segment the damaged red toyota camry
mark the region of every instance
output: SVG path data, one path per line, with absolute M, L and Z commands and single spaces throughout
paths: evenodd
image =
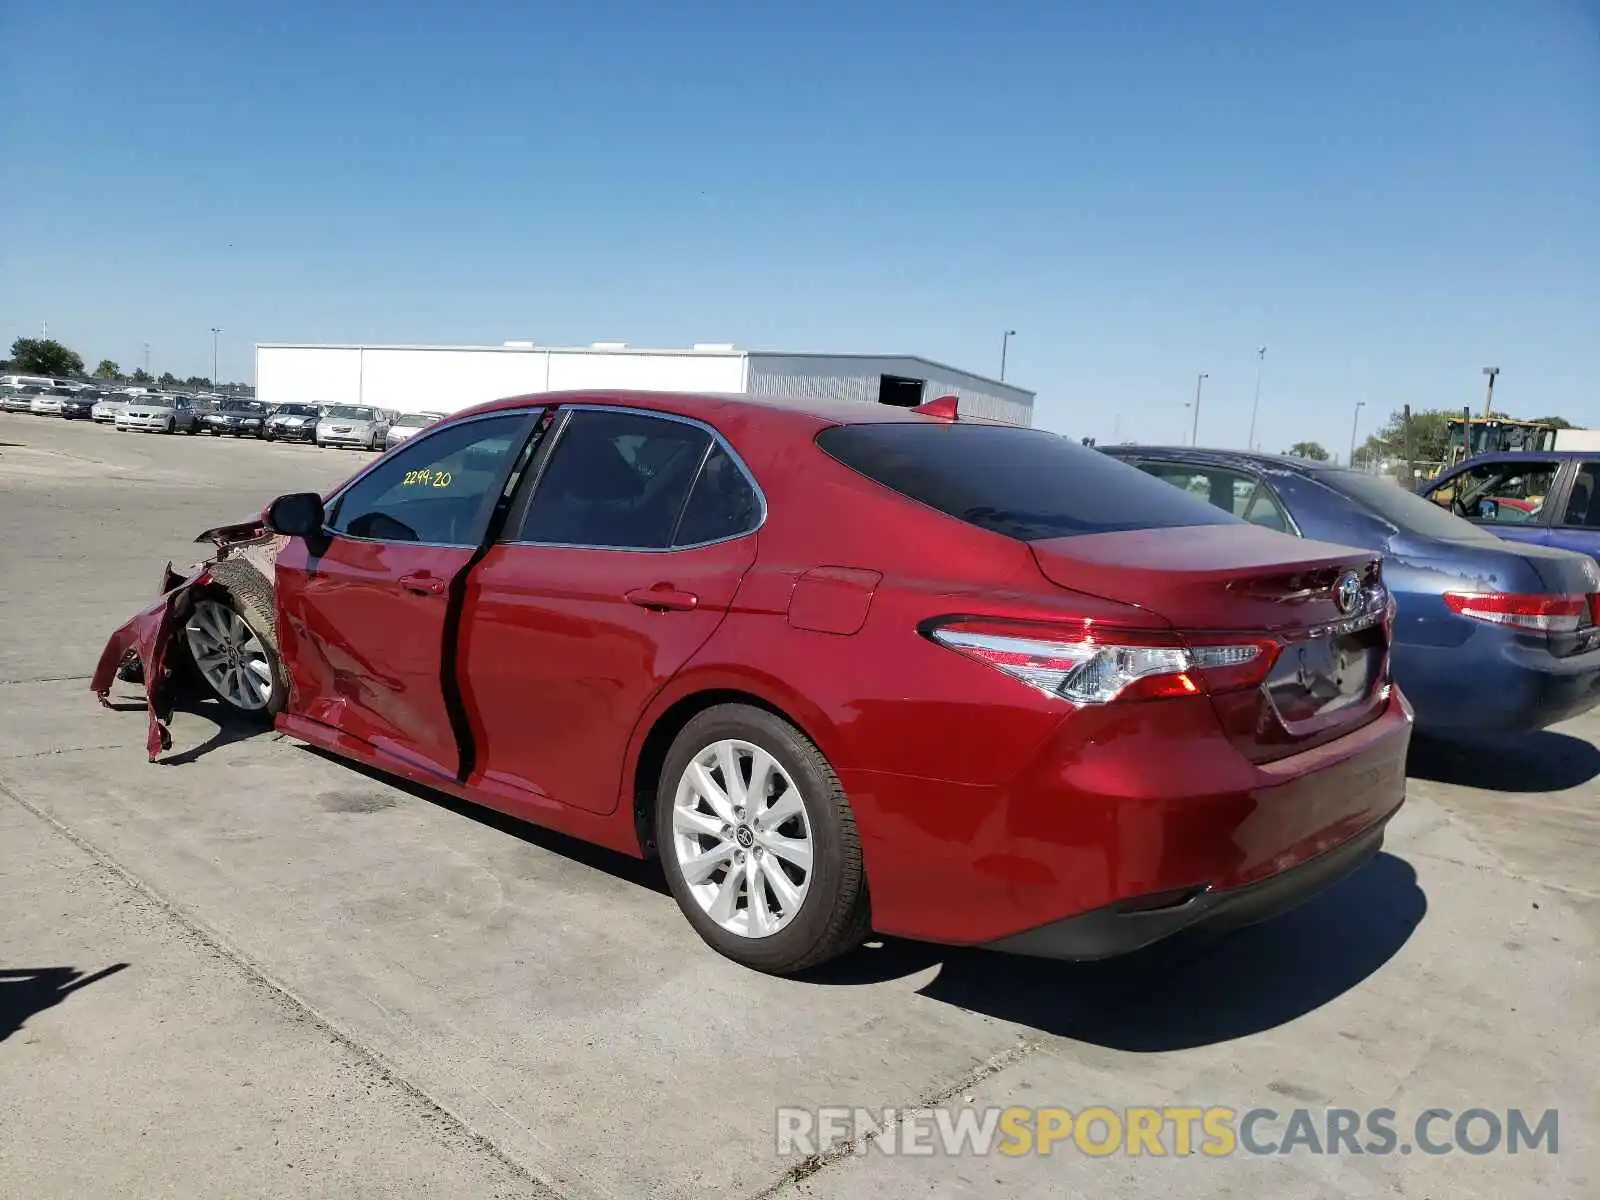
M 1198 923 L 1241 924 L 1281 912 L 1369 859 L 1402 800 L 1411 712 L 1389 677 L 1390 602 L 1374 555 L 1261 530 L 1108 457 L 1050 433 L 963 419 L 949 397 L 916 410 L 634 393 L 532 395 L 482 406 L 422 431 L 328 495 L 284 495 L 255 523 L 211 531 L 219 552 L 183 579 L 168 570 L 161 598 L 110 638 L 92 685 L 103 699 L 118 671 L 147 684 L 152 759 L 167 747 L 173 701 L 190 686 L 322 749 L 634 856 L 657 855 L 685 917 L 714 949 L 757 970 L 794 973 L 852 948 L 869 932 L 1082 960 L 1124 953 Z

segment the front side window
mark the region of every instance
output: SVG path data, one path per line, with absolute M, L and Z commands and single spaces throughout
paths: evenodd
M 1554 483 L 1556 463 L 1536 460 L 1528 462 L 1504 462 L 1483 464 L 1456 475 L 1443 487 L 1431 494 L 1430 499 L 1475 522 L 1487 524 L 1542 524 L 1544 503 Z
M 607 548 L 664 549 L 670 546 L 688 495 L 713 440 L 706 430 L 696 425 L 635 412 L 591 410 L 571 412 L 530 503 L 515 540 L 551 544 Z
M 513 454 L 520 449 L 527 413 L 515 412 L 462 423 L 416 439 L 350 486 L 336 502 L 328 527 L 335 532 L 366 539 L 452 546 L 475 546 Z

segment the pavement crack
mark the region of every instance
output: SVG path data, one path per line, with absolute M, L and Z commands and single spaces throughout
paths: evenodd
M 127 743 L 114 743 L 77 746 L 56 747 L 42 750 L 3 755 L 3 761 L 11 762 L 31 760 L 76 753 L 109 750 L 118 750 L 131 749 Z
M 543 1178 L 476 1129 L 466 1119 L 406 1077 L 380 1053 L 349 1034 L 246 953 L 171 900 L 115 858 L 92 843 L 86 837 L 0 780 L 0 794 L 43 822 L 93 860 L 102 869 L 143 898 L 205 948 L 236 967 L 278 1003 L 288 1008 L 296 1018 L 309 1022 L 367 1064 L 384 1081 L 448 1124 L 456 1135 L 481 1152 L 496 1159 L 528 1184 L 529 1194 L 541 1200 L 567 1200 L 549 1179 Z
M 975 1087 L 997 1074 L 1019 1063 L 1045 1047 L 1044 1040 L 1022 1040 L 1015 1045 L 982 1061 L 971 1071 L 956 1082 L 896 1110 L 902 1116 L 931 1109 Z M 798 1162 L 771 1184 L 751 1196 L 748 1200 L 770 1200 L 791 1186 L 809 1178 L 841 1159 L 858 1156 L 865 1152 L 868 1137 L 864 1135 L 833 1146 L 823 1153 L 810 1155 Z
M 13 686 L 45 683 L 81 681 L 87 683 L 91 677 L 83 675 L 49 675 L 45 676 L 38 676 L 0 679 L 0 686 Z

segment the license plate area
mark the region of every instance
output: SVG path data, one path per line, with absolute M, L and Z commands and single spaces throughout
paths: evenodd
M 1383 627 L 1375 625 L 1361 630 L 1291 642 L 1281 652 L 1264 686 L 1269 699 L 1280 721 L 1291 734 L 1307 726 L 1321 726 L 1347 710 L 1363 709 L 1381 680 L 1385 650 Z

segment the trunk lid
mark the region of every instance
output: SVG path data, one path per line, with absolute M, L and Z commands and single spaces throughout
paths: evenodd
M 1275 657 L 1260 686 L 1208 694 L 1229 739 L 1252 761 L 1264 761 L 1311 748 L 1367 723 L 1381 712 L 1388 693 L 1389 605 L 1378 555 L 1239 524 L 1154 529 L 1042 540 L 1029 543 L 1042 575 L 1055 585 L 1146 609 L 1168 622 L 1193 647 L 1255 642 Z

